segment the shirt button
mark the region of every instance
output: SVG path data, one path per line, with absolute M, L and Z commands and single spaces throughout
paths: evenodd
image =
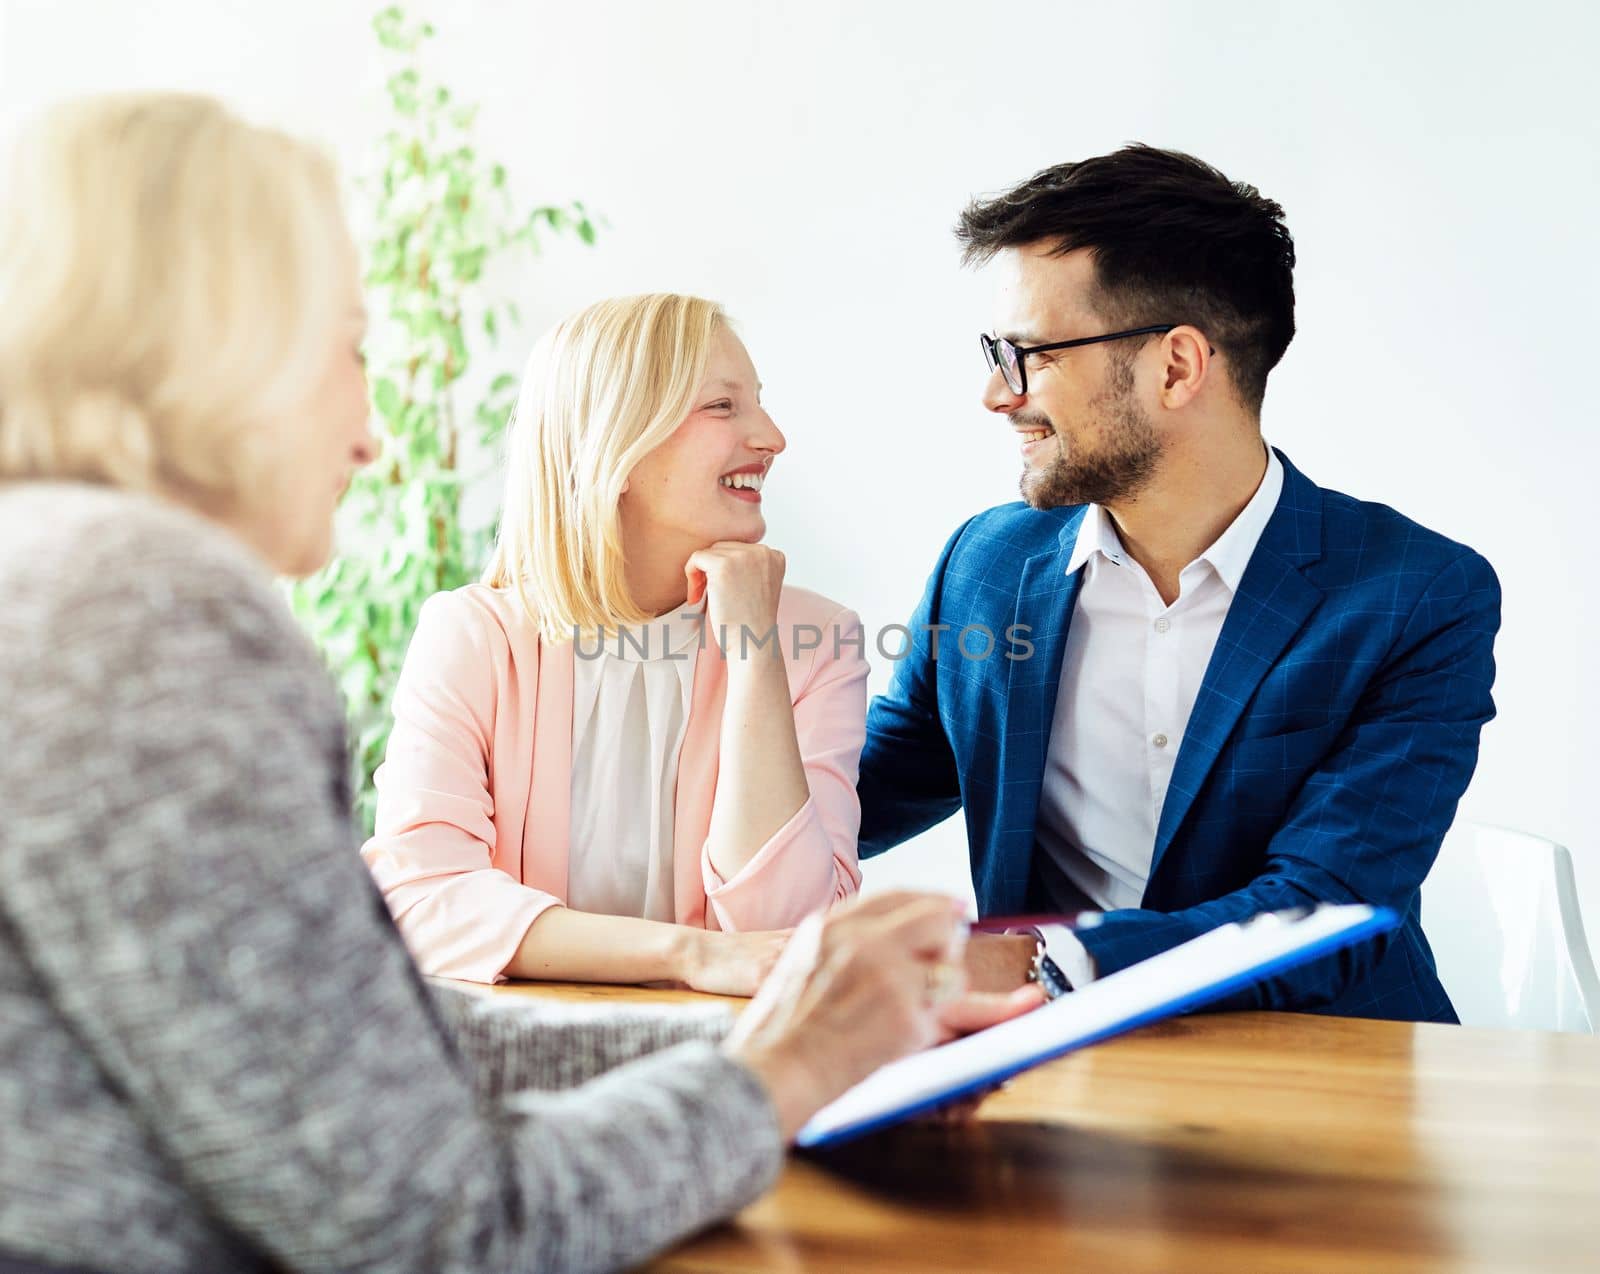
M 1164 748 L 1168 742 L 1168 737 L 1163 733 L 1157 733 L 1151 740 L 1152 744 L 1157 748 Z
M 1170 620 L 1164 617 L 1155 620 L 1154 625 L 1155 631 L 1159 633 L 1166 633 L 1171 627 Z

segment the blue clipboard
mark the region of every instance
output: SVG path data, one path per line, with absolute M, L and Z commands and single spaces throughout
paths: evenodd
M 1393 910 L 1361 905 L 1333 905 L 1295 913 L 1267 913 L 1244 922 L 1224 926 L 1056 1000 L 1023 1017 L 887 1065 L 822 1110 L 801 1129 L 795 1143 L 804 1149 L 838 1144 L 985 1090 L 1041 1063 L 1142 1026 L 1198 1008 L 1285 971 L 1396 928 L 1401 920 Z

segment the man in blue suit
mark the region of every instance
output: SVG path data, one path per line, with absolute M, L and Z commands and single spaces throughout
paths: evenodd
M 1456 1021 L 1424 934 L 1418 894 L 1475 766 L 1480 729 L 1490 718 L 1500 587 L 1484 558 L 1386 507 L 1320 488 L 1262 440 L 1265 381 L 1294 335 L 1293 246 L 1280 206 L 1187 155 L 1138 146 L 1045 170 L 1011 192 L 969 206 L 957 227 L 968 262 L 993 262 L 999 274 L 995 333 L 981 338 L 989 370 L 984 405 L 1007 420 L 1022 445 L 1021 501 L 975 515 L 956 530 L 935 565 L 888 693 L 872 703 L 861 766 L 862 856 L 876 855 L 962 809 L 981 913 L 1098 912 L 1082 925 L 1015 939 L 1000 958 L 1062 990 L 1121 969 L 1232 920 L 1325 902 L 1384 904 L 1404 917 L 1395 934 L 1299 968 L 1232 998 L 1225 1004 L 1410 1020 Z

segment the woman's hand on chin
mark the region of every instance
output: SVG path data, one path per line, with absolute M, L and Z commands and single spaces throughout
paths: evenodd
M 752 997 L 774 966 L 792 931 L 786 930 L 741 933 L 701 930 L 693 930 L 691 948 L 684 972 L 685 983 L 692 990 L 713 994 Z
M 721 540 L 692 554 L 685 566 L 689 603 L 704 602 L 711 633 L 730 651 L 742 650 L 741 629 L 749 631 L 749 641 L 764 639 L 774 627 L 785 568 L 784 554 L 762 544 Z

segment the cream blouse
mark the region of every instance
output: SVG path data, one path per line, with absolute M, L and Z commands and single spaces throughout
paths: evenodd
M 575 646 L 568 905 L 578 911 L 669 921 L 674 919 L 674 818 L 678 759 L 691 704 L 703 604 L 695 602 L 638 627 L 624 628 L 601 641 L 593 635 L 580 638 Z

